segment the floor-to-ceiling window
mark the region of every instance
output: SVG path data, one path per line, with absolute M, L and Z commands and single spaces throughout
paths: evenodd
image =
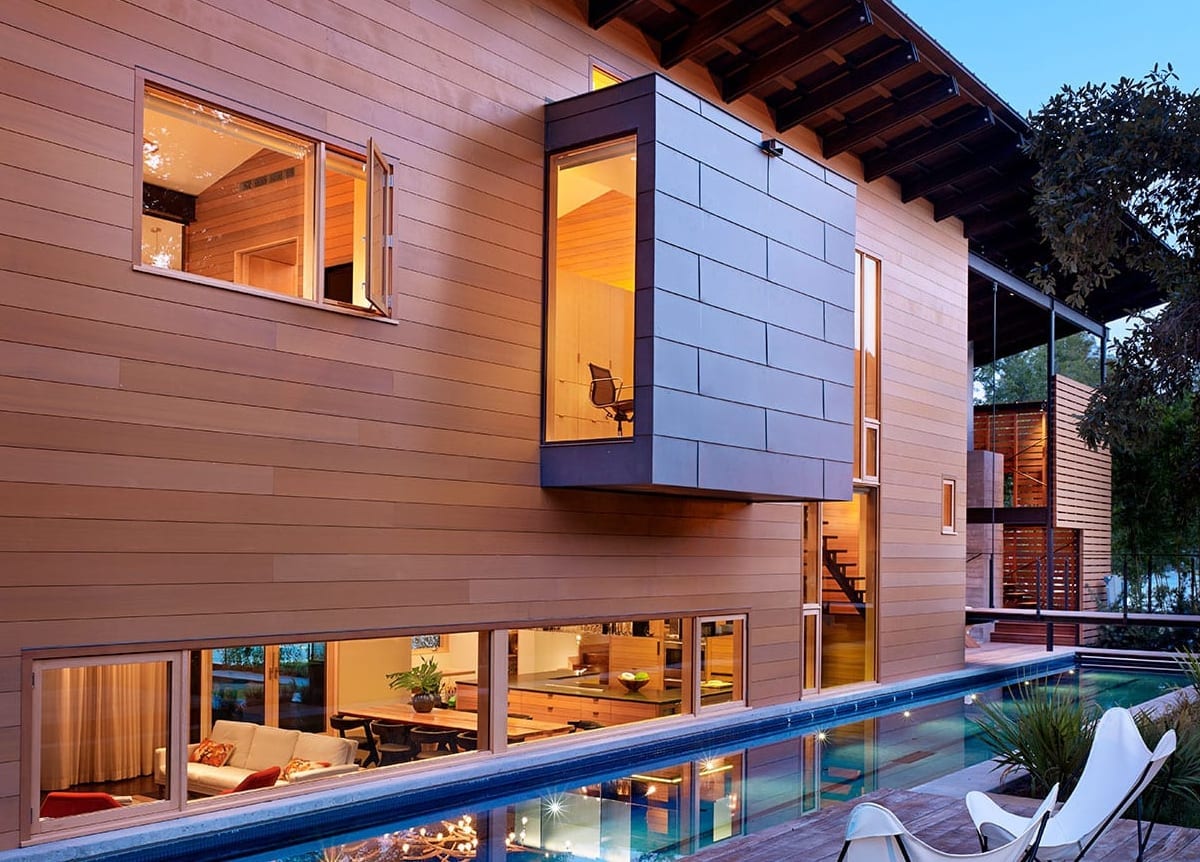
M 805 532 L 803 639 L 805 647 L 804 690 L 873 681 L 876 675 L 876 621 L 878 574 L 878 488 L 880 481 L 880 455 L 881 411 L 879 354 L 881 261 L 856 251 L 855 346 L 854 489 L 852 499 L 807 506 Z
M 551 156 L 549 167 L 548 268 L 545 370 L 545 440 L 552 441 L 596 439 L 631 435 L 634 410 L 634 283 L 636 139 L 631 136 Z

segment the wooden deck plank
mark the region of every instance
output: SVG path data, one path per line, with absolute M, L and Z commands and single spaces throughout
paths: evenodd
M 895 813 L 916 836 L 941 850 L 961 854 L 978 852 L 978 843 L 963 800 L 906 790 L 881 790 L 866 795 L 852 803 L 831 804 L 812 815 L 709 847 L 689 858 L 703 862 L 773 862 L 780 859 L 803 859 L 807 862 L 835 862 L 842 847 L 846 823 L 855 803 L 868 801 L 883 805 Z M 1200 858 L 1200 831 L 1160 824 L 1154 827 L 1153 839 L 1146 853 L 1146 860 L 1176 860 Z M 1115 824 L 1086 856 L 1093 862 L 1127 862 L 1137 857 L 1137 830 L 1135 821 L 1123 820 Z M 1017 812 L 1031 813 L 1036 807 L 1036 800 L 1005 797 L 1004 805 Z

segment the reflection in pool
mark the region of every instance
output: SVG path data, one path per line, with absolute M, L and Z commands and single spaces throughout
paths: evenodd
M 683 763 L 628 766 L 576 786 L 549 788 L 535 796 L 499 804 L 484 799 L 473 812 L 432 813 L 420 823 L 386 827 L 368 835 L 327 840 L 254 857 L 255 862 L 407 862 L 411 860 L 483 860 L 579 862 L 664 862 L 685 857 L 722 840 L 794 820 L 825 806 L 848 801 L 878 789 L 914 787 L 989 758 L 975 723 L 981 701 L 1012 700 L 1018 688 L 1052 685 L 1068 688 L 1101 707 L 1139 704 L 1182 683 L 1179 676 L 1071 670 L 1039 681 L 983 692 L 965 692 L 951 700 L 799 734 L 782 735 L 748 748 L 699 753 Z

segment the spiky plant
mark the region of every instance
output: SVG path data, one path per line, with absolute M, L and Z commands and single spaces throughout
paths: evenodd
M 1006 706 L 1002 703 L 981 703 L 983 720 L 977 722 L 982 740 L 994 753 L 1006 777 L 1016 769 L 1029 772 L 1032 796 L 1045 795 L 1054 784 L 1060 784 L 1060 798 L 1068 796 L 1077 780 L 1092 744 L 1099 712 L 1094 704 L 1084 704 L 1073 695 L 1048 686 L 1032 690 L 1019 691 L 1018 696 Z

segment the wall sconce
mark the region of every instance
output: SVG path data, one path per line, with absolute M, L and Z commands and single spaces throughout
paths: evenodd
M 768 157 L 778 157 L 783 155 L 784 151 L 783 145 L 775 137 L 761 141 L 760 148 Z

